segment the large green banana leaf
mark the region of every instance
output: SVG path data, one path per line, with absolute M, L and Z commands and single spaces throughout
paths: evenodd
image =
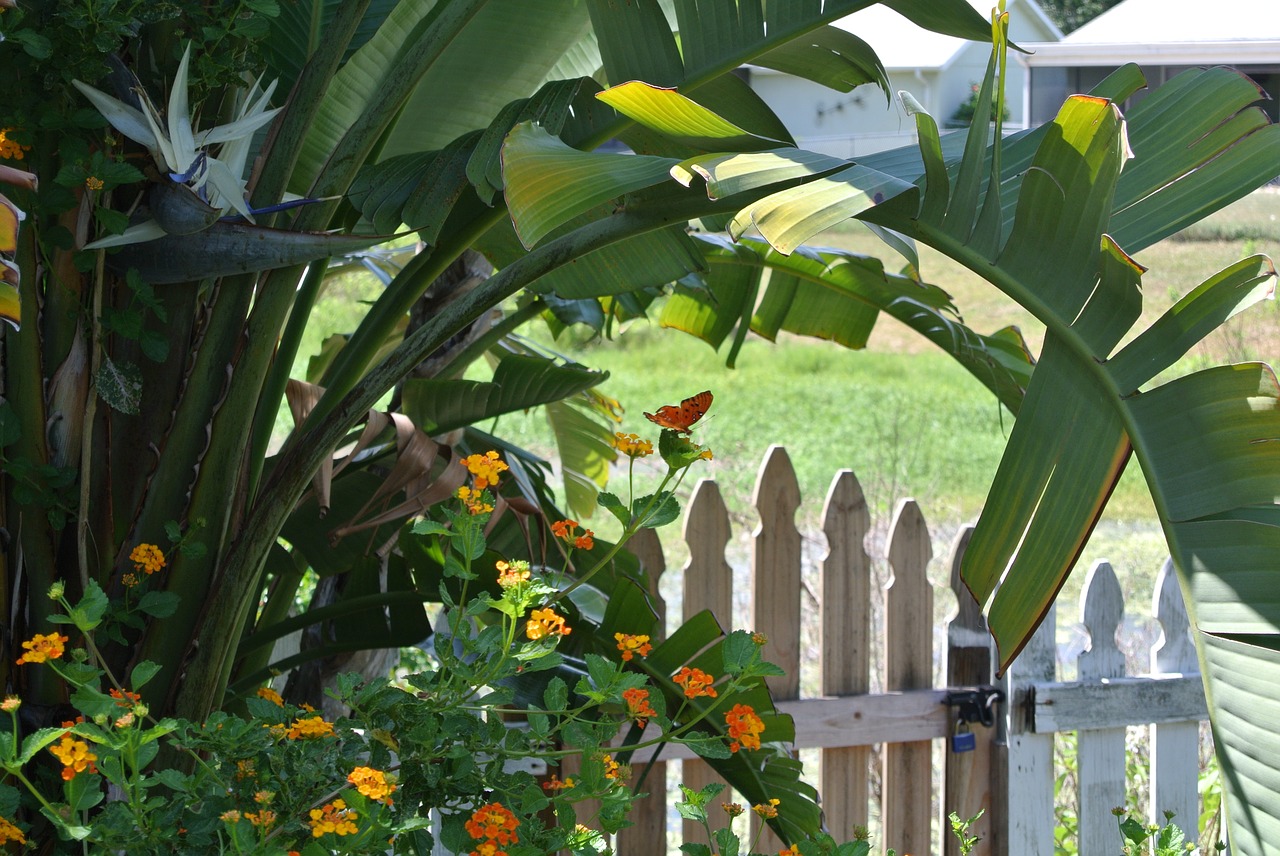
M 736 0 L 570 4 L 461 0 L 386 5 L 367 1 L 339 5 L 331 20 L 306 18 L 308 55 L 277 140 L 301 139 L 292 155 L 269 153 L 257 194 L 284 186 L 318 195 L 344 194 L 365 165 L 382 171 L 350 200 L 376 225 L 409 220 L 427 236 L 429 246 L 397 275 L 325 372 L 326 393 L 271 464 L 251 461 L 246 503 L 225 528 L 237 536 L 211 552 L 206 568 L 190 561 L 173 575 L 195 591 L 211 584 L 213 595 L 192 602 L 212 604 L 199 631 L 191 671 L 209 680 L 183 686 L 179 707 L 192 713 L 215 703 L 261 579 L 262 557 L 325 456 L 363 414 L 415 364 L 487 307 L 579 259 L 630 274 L 662 245 L 675 272 L 688 273 L 704 263 L 675 225 L 717 209 L 680 188 L 671 195 L 641 187 L 640 216 L 614 216 L 612 197 L 598 199 L 596 209 L 579 211 L 581 227 L 566 219 L 532 250 L 514 246 L 499 275 L 382 356 L 388 335 L 440 272 L 502 223 L 511 195 L 496 196 L 506 181 L 498 146 L 514 122 L 535 117 L 554 129 L 561 139 L 587 148 L 630 131 L 636 149 L 670 160 L 698 155 L 691 143 L 707 142 L 705 132 L 678 139 L 663 137 L 594 97 L 594 87 L 571 87 L 554 79 L 600 75 L 611 84 L 636 79 L 679 86 L 682 94 L 753 136 L 786 141 L 785 130 L 748 89 L 725 75 L 735 67 L 758 58 L 846 87 L 867 78 L 884 83 L 865 44 L 824 31 L 799 45 L 794 40 L 867 3 Z M 248 340 L 254 355 L 237 368 L 244 381 L 232 390 L 224 421 L 243 415 L 255 372 L 282 325 L 285 333 L 265 388 L 279 391 L 315 298 L 314 276 L 295 293 L 287 282 L 259 293 Z M 972 38 L 985 38 L 985 25 L 964 0 L 897 2 L 894 7 L 940 31 Z M 236 448 L 217 430 L 210 465 L 199 469 L 192 511 L 214 517 L 208 506 L 233 488 Z M 351 210 L 326 203 L 304 208 L 291 227 L 316 230 L 352 223 Z M 186 646 L 156 642 L 147 650 L 171 672 Z M 264 450 L 272 401 L 258 409 L 255 444 Z M 316 81 L 328 61 L 336 71 L 326 86 Z M 372 15 L 382 22 L 373 32 L 359 29 Z M 511 40 L 523 46 L 520 51 L 493 48 Z M 193 468 L 177 458 L 171 467 L 187 472 Z M 626 246 L 641 235 L 655 244 Z M 209 367 L 224 366 L 210 353 Z M 283 22 L 277 37 L 290 38 Z
M 829 224 L 853 215 L 939 249 L 1000 287 L 1047 325 L 1047 336 L 989 498 L 965 557 L 964 580 L 988 612 L 1004 666 L 1016 655 L 1041 620 L 1082 549 L 1131 453 L 1146 475 L 1197 628 L 1211 715 L 1229 791 L 1232 845 L 1241 853 L 1273 853 L 1280 826 L 1280 691 L 1280 563 L 1280 391 L 1272 368 L 1259 364 L 1217 367 L 1165 382 L 1157 377 L 1224 320 L 1273 294 L 1275 269 L 1265 257 L 1247 259 L 1209 277 L 1147 330 L 1133 330 L 1142 309 L 1141 268 L 1130 255 L 1271 179 L 1280 160 L 1280 132 L 1255 106 L 1257 88 L 1229 69 L 1191 70 L 1150 95 L 1126 118 L 1116 106 L 1143 82 L 1131 66 L 1119 71 L 1091 95 L 1071 97 L 1052 124 L 1006 141 L 988 142 L 987 117 L 999 114 L 1000 95 L 993 82 L 1007 24 L 997 21 L 997 51 L 980 94 L 978 115 L 959 160 L 948 160 L 932 118 L 917 111 L 920 146 L 915 156 L 888 154 L 851 167 L 795 150 L 705 155 L 682 163 L 675 176 L 703 175 L 712 198 L 773 189 L 740 209 L 730 231 L 755 227 L 773 246 L 787 252 Z M 572 189 L 548 206 L 536 182 L 508 168 L 508 198 L 513 212 L 526 212 L 534 235 L 597 204 L 600 188 L 587 182 L 574 203 Z M 723 320 L 710 313 L 687 321 L 713 338 L 728 334 Z M 516 129 L 507 145 L 547 144 Z M 576 167 L 598 176 L 601 165 L 578 159 Z

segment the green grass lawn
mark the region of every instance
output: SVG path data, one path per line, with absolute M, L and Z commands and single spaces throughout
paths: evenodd
M 731 371 L 722 356 L 694 338 L 641 321 L 610 342 L 590 342 L 568 335 L 552 346 L 581 363 L 612 372 L 603 389 L 627 408 L 621 430 L 656 437 L 656 430 L 641 414 L 708 388 L 716 401 L 695 436 L 714 450 L 715 459 L 697 474 L 716 478 L 731 511 L 745 530 L 755 524 L 748 505 L 759 465 L 771 444 L 784 444 L 797 471 L 803 499 L 797 522 L 812 533 L 818 529 L 824 497 L 836 471 L 848 467 L 858 475 L 875 517 L 886 523 L 897 498 L 915 497 L 938 538 L 934 552 L 942 557 L 956 528 L 977 518 L 1013 423 L 981 385 L 942 352 L 892 319 L 882 318 L 866 350 L 855 352 L 830 343 L 790 338 L 775 344 L 751 338 Z M 1150 248 L 1138 257 L 1150 269 L 1144 278 L 1147 324 L 1194 286 L 1228 264 L 1257 251 L 1280 256 L 1280 193 L 1262 192 L 1245 198 L 1184 234 Z M 1124 476 L 1082 561 L 1082 569 L 1103 556 L 1139 574 L 1139 593 L 1156 572 L 1165 551 L 1142 476 L 1134 464 Z M 998 290 L 952 261 L 922 246 L 922 276 L 950 292 L 966 321 L 982 333 L 1015 323 L 1038 351 L 1044 328 Z M 1241 315 L 1186 357 L 1182 369 L 1213 362 L 1280 358 L 1280 306 L 1271 300 Z M 307 358 L 330 333 L 349 331 L 380 287 L 371 277 L 342 276 L 332 280 L 315 313 L 293 376 L 303 377 Z M 540 413 L 503 416 L 494 429 L 542 454 L 551 456 L 550 434 Z M 871 235 L 853 225 L 825 233 L 813 242 L 882 256 L 893 267 L 892 254 Z M 1084 576 L 1079 572 L 1065 594 L 1070 597 Z M 610 527 L 598 517 L 591 524 L 605 533 Z M 277 429 L 290 426 L 285 414 Z
M 708 388 L 716 394 L 716 402 L 696 435 L 717 454 L 705 473 L 719 480 L 727 503 L 746 528 L 755 523 L 748 509 L 756 472 L 766 450 L 774 443 L 785 445 L 797 471 L 803 498 L 798 521 L 811 532 L 818 529 L 824 496 L 836 470 L 849 467 L 858 475 L 875 515 L 886 522 L 898 497 L 915 497 L 936 535 L 935 554 L 944 555 L 951 534 L 979 513 L 1013 422 L 984 389 L 944 353 L 892 319 L 882 318 L 865 351 L 854 352 L 829 343 L 792 339 L 773 344 L 752 338 L 732 371 L 709 346 L 681 333 L 637 322 L 615 341 L 602 343 L 560 342 L 555 346 L 576 360 L 613 373 L 603 389 L 628 408 L 621 430 L 643 433 L 650 427 L 640 413 Z M 1280 193 L 1262 191 L 1210 217 L 1209 224 L 1150 247 L 1137 258 L 1151 270 L 1144 276 L 1145 326 L 1198 283 L 1240 258 L 1258 252 L 1280 256 Z M 1166 551 L 1145 483 L 1135 462 L 1122 479 L 1063 596 L 1071 602 L 1093 560 L 1107 558 L 1133 583 L 1129 594 L 1145 599 Z M 920 247 L 922 276 L 950 292 L 967 323 L 984 333 L 1015 323 L 1038 352 L 1044 327 L 995 288 L 961 266 L 926 247 Z M 1208 363 L 1280 357 L 1280 306 L 1269 300 L 1238 317 L 1191 352 L 1178 367 L 1181 372 Z M 891 253 L 864 229 L 854 224 L 822 234 L 814 243 L 879 255 L 894 267 Z M 537 415 L 505 418 L 498 428 L 543 452 L 550 451 L 545 426 Z

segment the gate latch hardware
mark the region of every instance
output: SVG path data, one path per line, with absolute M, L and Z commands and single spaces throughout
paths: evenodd
M 955 708 L 958 722 L 963 724 L 978 723 L 989 728 L 995 724 L 995 705 L 1003 702 L 1005 697 L 1003 691 L 993 686 L 985 686 L 948 688 L 943 702 L 950 708 Z

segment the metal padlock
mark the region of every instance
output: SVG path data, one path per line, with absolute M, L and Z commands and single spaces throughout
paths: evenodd
M 968 723 L 964 722 L 958 722 L 951 739 L 951 752 L 958 753 L 973 751 L 976 747 L 976 737 L 974 733 L 970 731 Z

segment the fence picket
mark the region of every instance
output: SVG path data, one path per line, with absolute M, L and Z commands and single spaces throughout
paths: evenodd
M 922 513 L 913 499 L 903 499 L 897 504 L 888 537 L 888 557 L 893 576 L 885 593 L 885 690 L 889 691 L 927 688 L 933 685 L 932 620 L 932 590 L 926 575 L 927 565 L 932 556 L 930 537 Z M 884 841 L 903 853 L 927 853 L 931 847 L 932 740 L 889 744 L 884 749 L 883 790 L 890 797 L 883 807 Z
M 1054 852 L 1054 737 L 1052 733 L 1042 734 L 1032 733 L 1031 717 L 1034 705 L 1034 681 L 1053 681 L 1056 677 L 1056 608 L 1051 606 L 1038 629 L 1021 653 L 1007 669 L 1004 683 L 1008 709 L 1005 748 L 996 758 L 1004 772 L 1004 784 L 998 789 L 1005 794 L 1007 834 L 1004 839 L 1005 853 L 1011 856 L 1051 856 Z
M 870 641 L 871 563 L 864 544 L 871 525 L 870 513 L 860 485 L 852 470 L 843 469 L 833 478 L 822 513 L 828 549 L 820 567 L 822 599 L 819 606 L 821 619 L 821 691 L 824 696 L 863 694 L 870 691 Z M 869 747 L 822 749 L 820 787 L 827 827 L 839 841 L 851 835 L 854 826 L 868 824 L 868 779 Z
M 766 677 L 766 683 L 776 702 L 798 698 L 800 685 L 801 563 L 801 536 L 795 524 L 795 516 L 800 504 L 799 485 L 792 465 L 784 447 L 774 444 L 768 449 L 759 470 L 752 500 L 759 516 L 759 524 L 753 533 L 751 567 L 767 571 L 752 574 L 752 629 L 765 635 L 768 641 L 765 651 L 768 659 L 783 669 L 784 675 Z M 767 826 L 761 833 L 757 846 L 761 852 L 774 853 L 784 846 Z M 752 827 L 762 825 L 761 819 L 751 814 Z
M 948 829 L 947 816 L 952 810 L 962 819 L 972 818 L 980 811 L 984 814 L 969 828 L 969 834 L 979 838 L 979 856 L 993 853 L 993 834 L 998 828 L 993 810 L 991 779 L 992 746 L 996 737 L 995 728 L 973 726 L 975 745 L 974 751 L 957 753 L 944 746 L 945 767 L 944 788 L 940 818 L 945 856 L 959 856 L 959 840 L 944 832 Z M 992 652 L 986 623 L 979 606 L 961 579 L 960 573 L 963 555 L 974 528 L 966 525 L 957 534 L 950 553 L 950 587 L 957 598 L 957 614 L 948 624 L 946 683 L 952 687 L 990 684 L 992 676 Z
M 759 471 L 752 501 L 759 515 L 759 523 L 752 538 L 752 567 L 766 572 L 752 574 L 753 629 L 768 636 L 767 658 L 785 671 L 785 675 L 767 677 L 766 682 L 775 700 L 798 699 L 800 682 L 801 536 L 794 522 L 800 503 L 799 485 L 788 455 L 781 445 L 773 445 L 767 451 Z
M 644 765 L 637 765 L 631 780 L 631 786 L 640 792 L 649 794 L 648 798 L 639 800 L 634 805 L 629 818 L 634 825 L 623 828 L 617 835 L 617 852 L 635 856 L 663 856 L 667 849 L 666 835 L 667 807 L 667 762 L 657 761 L 649 768 L 643 784 L 638 784 L 639 776 L 645 772 Z M 661 543 L 654 529 L 641 529 L 628 544 L 628 548 L 637 558 L 648 577 L 650 599 L 659 617 L 657 637 L 652 640 L 655 645 L 665 636 L 666 605 L 659 591 L 659 583 L 666 566 Z
M 732 624 L 732 570 L 725 558 L 725 549 L 732 536 L 729 515 L 718 487 L 714 481 L 702 478 L 695 487 L 686 512 L 683 535 L 689 549 L 689 558 L 683 570 L 683 616 L 686 621 L 705 609 L 710 609 L 724 627 Z M 720 779 L 707 763 L 697 760 L 681 761 L 681 780 L 688 788 L 699 789 Z M 683 822 L 684 841 L 699 841 L 705 834 L 698 823 L 687 820 Z
M 1196 829 L 1199 813 L 1197 783 L 1199 748 L 1199 725 L 1195 721 L 1153 725 L 1151 739 L 1151 801 L 1149 815 L 1151 822 L 1164 825 L 1164 811 L 1172 811 L 1179 826 L 1188 831 Z M 1162 629 L 1161 638 L 1151 653 L 1151 671 L 1158 673 L 1182 673 L 1199 671 L 1198 660 L 1189 631 L 1189 621 L 1172 563 L 1167 560 L 1158 576 L 1153 597 L 1153 612 Z
M 751 549 L 752 628 L 769 636 L 766 656 L 787 670 L 786 681 L 769 681 L 779 708 L 796 719 L 796 748 L 822 750 L 821 788 L 826 828 L 842 841 L 870 816 L 868 754 L 872 744 L 883 743 L 879 845 L 917 854 L 933 852 L 932 742 L 947 735 L 946 691 L 934 686 L 933 593 L 925 571 L 933 553 L 926 523 L 914 500 L 902 500 L 896 507 L 887 543 L 892 578 L 885 591 L 884 634 L 871 639 L 871 561 L 864 543 L 872 521 L 855 473 L 842 469 L 831 484 L 822 513 L 828 549 L 820 564 L 821 698 L 800 698 L 801 536 L 794 522 L 801 500 L 793 467 L 784 449 L 774 445 L 762 462 L 753 498 L 760 520 Z M 1114 570 L 1102 562 L 1089 573 L 1081 616 L 1092 642 L 1078 662 L 1079 681 L 1056 680 L 1056 611 L 1050 607 L 1039 629 L 1001 680 L 1007 700 L 995 730 L 975 725 L 976 751 L 946 756 L 941 812 L 955 811 L 965 817 L 988 810 L 969 832 L 981 837 L 974 856 L 1051 856 L 1055 852 L 1054 733 L 1078 729 L 1079 853 L 1119 852 L 1118 831 L 1109 809 L 1124 802 L 1124 728 L 1129 724 L 1153 724 L 1152 820 L 1163 823 L 1163 809 L 1175 810 L 1188 826 L 1197 817 L 1198 720 L 1206 716 L 1187 617 L 1171 566 L 1165 565 L 1153 597 L 1153 609 L 1163 631 L 1162 641 L 1151 652 L 1152 675 L 1127 676 L 1115 636 L 1124 608 Z M 709 608 L 726 629 L 733 627 L 733 573 L 724 553 L 733 536 L 729 514 L 716 483 L 705 479 L 696 486 L 686 509 L 683 532 L 690 556 L 683 570 L 683 618 Z M 991 682 L 994 653 L 980 609 L 958 577 L 972 528 L 958 532 L 949 556 L 950 584 L 957 597 L 957 613 L 947 626 L 946 686 L 969 686 Z M 619 833 L 616 851 L 635 856 L 664 854 L 670 804 L 660 763 L 642 785 L 652 796 L 632 809 L 633 826 Z M 647 530 L 630 544 L 648 573 L 657 609 L 664 609 L 656 587 L 665 563 L 657 536 Z M 677 745 L 664 756 L 683 759 L 680 780 L 697 789 L 717 779 L 710 768 Z M 870 653 L 874 644 L 884 649 L 883 694 L 871 694 Z M 939 831 L 946 856 L 958 852 L 944 825 Z M 755 844 L 759 852 L 777 852 L 781 842 L 765 838 Z M 683 840 L 701 840 L 701 827 L 686 823 Z
M 1079 730 L 1077 743 L 1079 853 L 1117 853 L 1123 845 L 1119 830 L 1111 815 L 1112 808 L 1125 805 L 1125 728 Z M 1090 570 L 1083 589 L 1082 621 L 1090 637 L 1090 646 L 1078 657 L 1078 673 L 1082 683 L 1125 675 L 1125 659 L 1116 642 L 1115 635 L 1123 615 L 1123 595 L 1113 569 L 1108 562 L 1098 561 Z

